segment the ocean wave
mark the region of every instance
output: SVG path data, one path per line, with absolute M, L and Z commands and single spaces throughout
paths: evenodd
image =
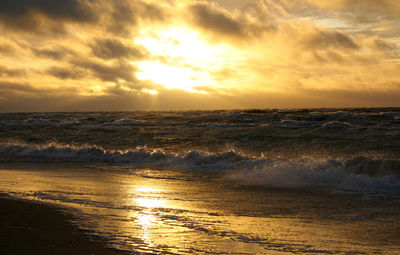
M 14 156 L 40 158 L 50 160 L 55 159 L 85 161 L 96 161 L 120 163 L 130 163 L 136 166 L 164 167 L 163 166 L 175 169 L 174 165 L 187 170 L 219 170 L 223 171 L 232 168 L 234 164 L 244 164 L 248 161 L 255 160 L 248 157 L 232 151 L 216 154 L 208 153 L 204 153 L 197 151 L 192 151 L 177 153 L 169 153 L 159 149 L 154 149 L 138 148 L 127 150 L 107 150 L 99 146 L 93 145 L 73 145 L 61 144 L 54 142 L 43 144 L 9 143 L 0 143 L 0 153 Z
M 324 122 L 318 121 L 305 121 L 287 120 L 282 120 L 281 122 L 274 124 L 273 123 L 273 127 L 275 125 L 280 127 L 289 128 L 296 128 L 313 127 L 317 127 L 321 126 Z
M 363 112 L 341 111 L 325 111 L 319 110 L 321 111 L 313 111 L 306 114 L 300 115 L 304 118 L 309 119 L 321 119 L 333 121 L 351 120 L 352 121 L 368 120 L 387 119 L 392 119 L 396 120 L 400 118 L 400 112 Z M 298 115 L 295 116 L 298 117 Z
M 9 156 L 25 158 L 40 158 L 42 162 L 57 160 L 87 162 L 103 162 L 125 164 L 134 168 L 146 168 L 160 170 L 173 170 L 203 173 L 211 173 L 222 174 L 225 178 L 246 184 L 279 187 L 298 187 L 320 185 L 338 187 L 342 189 L 349 189 L 400 192 L 400 160 L 387 160 L 364 157 L 356 157 L 344 159 L 305 157 L 294 159 L 260 157 L 248 156 L 242 153 L 231 151 L 212 153 L 196 151 L 188 151 L 176 153 L 155 149 L 138 148 L 127 150 L 107 150 L 101 147 L 92 145 L 70 145 L 54 143 L 40 144 L 8 143 L 0 143 L 0 154 L 4 159 Z
M 332 121 L 331 122 L 325 123 L 322 126 L 322 128 L 327 128 L 332 129 L 330 128 L 341 129 L 352 129 L 355 127 L 350 124 L 346 122 Z
M 326 159 L 279 160 L 251 169 L 233 172 L 229 174 L 229 178 L 244 183 L 252 185 L 260 185 L 264 186 L 294 188 L 312 186 L 322 186 L 347 190 L 393 192 L 400 193 L 400 162 L 392 160 L 377 160 L 361 157 L 357 158 L 348 160 Z
M 117 119 L 112 121 L 112 122 L 102 124 L 105 126 L 141 126 L 152 125 L 152 123 L 150 123 L 142 121 L 138 121 L 130 119 L 126 119 L 122 118 L 123 119 Z
M 251 126 L 266 126 L 287 128 L 292 129 L 313 128 L 317 128 L 330 123 L 344 123 L 359 128 L 369 128 L 380 127 L 384 122 L 384 126 L 396 129 L 399 127 L 400 113 L 400 109 L 380 109 L 320 109 L 276 110 L 272 109 L 260 110 L 203 111 L 161 112 L 122 112 L 88 113 L 30 113 L 8 114 L 0 114 L 0 126 L 19 126 L 15 128 L 22 128 L 42 126 L 54 127 L 103 128 L 109 129 L 114 128 L 139 127 L 154 126 L 158 127 L 169 126 L 185 126 L 190 127 L 194 126 L 216 128 L 225 128 Z
M 284 128 L 292 129 L 309 128 L 314 128 L 333 129 L 354 129 L 355 127 L 349 123 L 348 122 L 338 121 L 315 121 L 293 120 L 286 120 L 286 119 L 279 122 L 272 123 L 268 126 L 274 126 Z

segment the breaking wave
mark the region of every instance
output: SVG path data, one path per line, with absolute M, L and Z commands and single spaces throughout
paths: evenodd
M 40 144 L 8 143 L 0 143 L 0 154 L 24 159 L 34 158 L 43 161 L 49 161 L 60 160 L 84 162 L 106 162 L 112 164 L 126 164 L 135 168 L 148 168 L 158 170 L 174 170 L 201 173 L 214 173 L 223 175 L 227 179 L 237 181 L 243 184 L 293 188 L 291 187 L 321 186 L 336 187 L 342 189 L 375 191 L 400 192 L 400 161 L 376 159 L 365 157 L 357 157 L 346 159 L 305 157 L 294 159 L 274 158 L 249 156 L 233 151 L 218 153 L 212 153 L 196 151 L 188 151 L 176 153 L 164 151 L 160 149 L 151 150 L 144 148 L 138 148 L 127 150 L 107 150 L 101 147 L 92 145 L 70 145 L 54 143 Z

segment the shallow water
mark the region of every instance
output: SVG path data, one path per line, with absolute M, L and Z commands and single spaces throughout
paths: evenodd
M 16 197 L 31 199 L 64 206 L 75 215 L 77 225 L 92 235 L 97 235 L 107 239 L 110 245 L 119 249 L 139 252 L 188 254 L 192 253 L 269 254 L 302 253 L 331 254 L 348 252 L 369 254 L 374 253 L 395 254 L 400 248 L 400 203 L 396 197 L 369 197 L 364 195 L 344 193 L 333 193 L 326 190 L 306 189 L 276 189 L 245 186 L 227 182 L 218 178 L 207 178 L 189 173 L 163 172 L 156 170 L 138 170 L 132 169 L 127 173 L 99 169 L 57 165 L 33 167 L 13 166 L 19 170 L 0 170 L 0 192 Z
M 111 245 L 123 250 L 156 253 L 234 253 L 238 254 L 323 253 L 376 253 L 395 254 L 400 248 L 400 108 L 369 108 L 365 109 L 327 109 L 220 111 L 75 113 L 0 113 L 0 192 L 7 196 L 26 198 L 64 206 L 76 216 L 76 223 L 90 234 L 106 238 Z

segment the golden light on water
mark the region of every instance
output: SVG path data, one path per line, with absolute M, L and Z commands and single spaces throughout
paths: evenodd
M 139 236 L 145 243 L 151 246 L 153 242 L 152 241 L 152 234 L 151 228 L 153 224 L 157 221 L 156 217 L 149 211 L 147 212 L 141 212 L 137 214 L 137 223 L 141 228 L 141 232 L 140 230 Z
M 162 200 L 157 199 L 153 198 L 149 198 L 146 197 L 142 198 L 136 198 L 135 201 L 136 204 L 141 207 L 150 208 L 154 208 L 161 207 L 163 206 L 165 202 Z
M 354 211 L 335 213 L 333 206 L 322 206 L 319 214 L 311 206 L 316 203 L 325 205 L 333 202 L 338 205 L 347 205 L 358 201 L 354 196 L 344 197 L 344 195 L 323 197 L 319 192 L 315 197 L 312 192 L 308 193 L 311 197 L 304 203 L 303 194 L 290 193 L 296 197 L 288 200 L 286 192 L 251 190 L 244 190 L 209 182 L 194 183 L 182 180 L 155 179 L 132 175 L 105 173 L 72 169 L 58 169 L 54 171 L 39 169 L 35 170 L 0 170 L 0 185 L 3 191 L 18 197 L 37 200 L 42 198 L 35 194 L 49 194 L 55 190 L 69 198 L 66 202 L 54 200 L 52 196 L 44 196 L 42 202 L 75 207 L 86 216 L 76 221 L 84 227 L 91 226 L 88 228 L 112 241 L 110 245 L 132 252 L 154 254 L 178 254 L 199 252 L 213 254 L 240 253 L 263 254 L 285 254 L 289 252 L 298 253 L 321 251 L 326 253 L 330 251 L 344 253 L 350 251 L 368 254 L 374 253 L 398 254 L 398 226 L 393 222 L 399 222 L 397 214 L 388 214 L 384 220 L 380 220 L 382 215 L 368 213 L 371 209 L 370 205 L 376 206 L 374 202 L 357 204 L 362 206 L 357 211 L 366 210 L 366 214 L 359 213 L 362 220 L 345 220 L 343 224 L 338 224 L 338 217 L 321 219 L 320 215 L 338 215 L 342 218 L 348 219 L 354 216 Z M 293 211 L 293 217 L 273 217 L 263 214 L 267 212 L 278 213 L 275 208 L 298 207 L 301 209 Z M 101 208 L 91 203 L 81 205 L 82 194 L 91 201 L 106 201 L 114 204 L 117 208 Z M 379 210 L 393 211 L 395 207 L 389 203 Z M 307 212 L 304 208 L 310 208 L 311 215 Z M 290 204 L 282 206 L 282 200 Z M 77 192 L 71 193 L 71 188 Z M 182 210 L 172 210 L 177 207 Z M 232 212 L 244 212 L 238 214 Z
M 160 192 L 163 190 L 153 188 L 151 187 L 139 187 L 135 189 L 137 191 L 135 192 L 145 193 L 156 192 Z
M 147 245 L 152 246 L 153 244 L 152 229 L 158 222 L 157 216 L 153 209 L 162 207 L 166 205 L 166 201 L 161 199 L 155 195 L 163 192 L 163 190 L 157 189 L 152 187 L 144 186 L 140 186 L 135 189 L 135 193 L 138 196 L 134 198 L 134 203 L 143 209 L 140 212 L 136 214 L 136 218 L 138 226 L 140 226 L 141 230 L 139 236 Z
M 154 215 L 150 214 L 149 214 L 142 213 L 138 214 L 138 224 L 142 226 L 143 228 L 147 228 L 151 226 L 155 221 L 156 223 L 156 217 Z

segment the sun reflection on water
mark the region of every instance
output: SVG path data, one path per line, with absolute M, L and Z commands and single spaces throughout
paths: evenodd
M 160 223 L 157 212 L 157 208 L 160 208 L 166 205 L 166 201 L 159 198 L 159 194 L 163 192 L 163 190 L 152 188 L 154 187 L 146 187 L 142 186 L 135 189 L 135 194 L 134 203 L 140 208 L 140 212 L 136 213 L 136 219 L 137 223 L 140 228 L 140 232 L 138 237 L 142 239 L 149 247 L 154 246 L 153 233 L 155 227 L 156 229 L 156 225 Z
M 151 187 L 139 187 L 135 189 L 137 192 L 144 193 L 162 192 L 162 190 L 153 188 Z
M 143 211 L 137 214 L 137 224 L 140 226 L 141 230 L 138 237 L 144 241 L 147 245 L 151 246 L 155 245 L 153 243 L 152 233 L 151 229 L 153 224 L 157 223 L 157 218 L 153 215 L 151 211 Z
M 153 198 L 143 197 L 137 197 L 139 198 L 135 198 L 135 201 L 138 206 L 146 208 L 158 208 L 163 206 L 165 201 Z

